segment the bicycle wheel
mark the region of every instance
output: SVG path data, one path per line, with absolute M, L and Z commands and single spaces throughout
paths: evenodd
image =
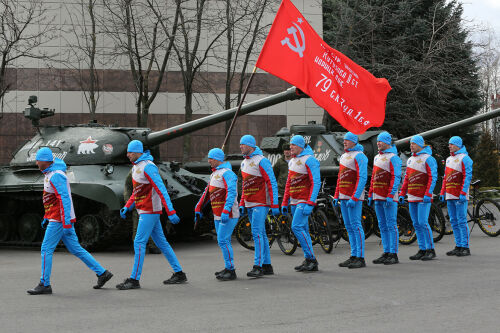
M 447 206 L 446 202 L 437 202 L 436 204 L 438 208 L 440 208 L 442 213 L 444 217 L 445 223 L 445 230 L 444 235 L 449 235 L 453 234 L 453 231 L 449 217 Z
M 365 239 L 366 239 L 373 233 L 375 224 L 378 224 L 375 212 L 372 208 L 364 204 L 363 203 L 362 209 L 362 213 L 361 220 L 365 235 Z
M 318 233 L 318 228 L 315 222 L 314 217 L 314 213 L 312 213 L 308 218 L 309 229 L 309 233 L 311 238 L 311 241 L 313 246 L 317 244 L 319 242 Z
M 332 236 L 333 242 L 335 242 L 339 240 L 341 236 L 341 231 L 343 227 L 343 223 L 339 211 L 338 213 L 339 208 L 338 207 L 334 207 L 334 209 L 331 209 L 327 210 L 327 215 L 329 226 Z
M 484 198 L 479 201 L 476 208 L 475 215 L 476 220 L 480 228 L 483 232 L 489 236 L 494 237 L 498 236 L 500 233 L 500 206 L 497 202 L 493 200 L 488 198 Z
M 268 238 L 269 243 L 269 247 L 271 248 L 273 243 L 277 236 L 278 230 L 279 232 L 279 227 L 277 219 L 277 217 L 271 215 L 267 215 L 265 223 L 266 234 Z
M 428 222 L 431 228 L 433 234 L 433 238 L 434 242 L 439 242 L 437 241 L 441 240 L 444 235 L 445 231 L 445 218 L 443 214 L 441 209 L 435 204 L 431 202 L 431 208 L 430 210 Z
M 314 218 L 317 229 L 317 238 L 322 248 L 326 253 L 330 253 L 333 249 L 333 240 L 327 217 L 325 213 L 322 209 L 318 209 L 314 214 Z
M 289 215 L 285 216 L 281 215 L 277 217 L 278 225 L 278 232 L 276 238 L 277 243 L 280 249 L 284 254 L 288 255 L 292 255 L 296 250 L 298 245 L 298 241 L 293 232 L 291 228 L 291 223 L 292 217 Z
M 408 245 L 413 243 L 416 239 L 416 235 L 411 218 L 408 207 L 403 205 L 399 205 L 397 212 L 397 221 L 399 233 L 399 242 L 404 245 Z
M 236 238 L 241 245 L 245 248 L 250 250 L 254 250 L 255 249 L 252 234 L 251 225 L 247 215 L 240 217 L 236 226 L 235 227 L 234 231 Z

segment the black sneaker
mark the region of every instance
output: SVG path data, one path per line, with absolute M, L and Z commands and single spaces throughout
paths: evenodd
M 255 265 L 254 265 L 251 271 L 247 273 L 247 276 L 250 277 L 259 278 L 263 276 L 264 274 L 262 267 Z
M 471 255 L 470 250 L 469 248 L 463 247 L 462 247 L 460 252 L 459 252 L 456 254 L 458 258 L 459 257 L 465 256 L 469 256 Z
M 318 262 L 315 258 L 313 259 L 306 259 L 306 263 L 303 267 L 302 272 L 313 272 L 318 271 Z
M 27 289 L 27 293 L 31 295 L 48 294 L 52 294 L 52 289 L 50 285 L 46 286 L 41 282 L 39 284 L 32 289 L 28 290 Z
M 302 271 L 304 266 L 307 264 L 307 260 L 306 259 L 299 265 L 294 267 L 295 270 L 298 271 Z
M 116 285 L 116 288 L 120 290 L 137 289 L 141 288 L 139 282 L 139 280 L 136 280 L 131 278 L 127 278 L 121 283 Z
M 396 253 L 389 253 L 387 259 L 384 261 L 384 265 L 390 265 L 399 263 L 398 257 Z
M 455 247 L 453 250 L 446 252 L 446 255 L 449 256 L 456 256 L 461 250 L 461 248 L 459 247 Z
M 187 277 L 185 273 L 181 271 L 173 273 L 173 274 L 170 278 L 162 282 L 165 284 L 178 284 L 182 283 L 187 282 Z
M 160 249 L 156 247 L 149 247 L 148 249 L 148 253 L 151 254 L 160 254 L 162 253 Z
M 235 269 L 229 270 L 230 269 L 225 269 L 223 273 L 219 274 L 217 277 L 218 280 L 225 281 L 235 280 L 237 277 L 235 271 Z
M 364 258 L 360 257 L 355 257 L 355 259 L 351 261 L 351 262 L 348 266 L 349 269 L 352 269 L 366 267 L 366 264 Z
M 426 250 L 419 250 L 416 254 L 409 257 L 410 260 L 419 260 L 426 254 Z
M 436 254 L 434 249 L 427 249 L 425 255 L 420 259 L 423 261 L 428 261 L 433 259 L 436 258 Z
M 372 263 L 375 264 L 383 264 L 386 260 L 388 257 L 389 253 L 385 253 L 385 252 L 378 258 L 373 260 Z
M 356 257 L 352 256 L 350 258 L 343 262 L 338 264 L 340 268 L 341 267 L 348 267 L 350 263 L 354 260 L 355 260 Z
M 98 279 L 97 281 L 97 285 L 94 285 L 93 288 L 95 289 L 99 289 L 103 287 L 106 282 L 110 280 L 113 276 L 113 274 L 107 270 L 100 275 L 99 277 L 96 273 L 96 275 Z
M 214 273 L 216 277 L 217 277 L 222 274 L 226 271 L 226 268 L 225 268 L 220 271 Z
M 264 276 L 265 275 L 274 275 L 274 273 L 273 268 L 271 264 L 263 264 L 262 267 Z

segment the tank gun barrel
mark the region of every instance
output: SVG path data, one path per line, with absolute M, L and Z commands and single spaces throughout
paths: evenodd
M 148 134 L 145 141 L 148 146 L 155 146 L 165 141 L 173 139 L 220 122 L 232 119 L 238 107 L 235 107 L 218 113 L 172 127 L 159 131 Z M 248 103 L 242 106 L 239 115 L 244 115 L 282 102 L 287 101 L 295 100 L 308 96 L 304 94 L 296 87 L 291 87 L 285 91 L 253 102 Z
M 495 110 L 481 114 L 453 123 L 421 133 L 417 133 L 425 139 L 432 139 L 443 135 L 459 128 L 469 126 L 500 116 L 500 109 L 495 109 Z M 409 145 L 412 136 L 395 141 L 394 143 L 398 149 Z

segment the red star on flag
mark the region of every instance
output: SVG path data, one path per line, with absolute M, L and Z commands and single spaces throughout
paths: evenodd
M 86 140 L 82 141 L 79 142 L 83 144 L 89 143 L 88 144 L 96 143 L 99 140 L 92 140 L 91 136 L 90 135 Z

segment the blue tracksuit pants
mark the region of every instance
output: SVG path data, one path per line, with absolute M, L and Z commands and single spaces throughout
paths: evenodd
M 467 221 L 467 208 L 468 202 L 461 203 L 459 200 L 447 200 L 448 214 L 450 218 L 450 222 L 452 226 L 456 244 L 457 247 L 462 247 L 469 248 L 469 227 Z
M 386 201 L 375 201 L 374 206 L 376 213 L 378 221 L 384 253 L 398 253 L 399 233 L 397 225 L 397 212 L 398 202 L 387 203 Z
M 247 209 L 250 222 L 251 222 L 252 235 L 254 240 L 255 251 L 254 260 L 254 265 L 262 267 L 263 264 L 271 264 L 269 241 L 266 233 L 265 224 L 266 218 L 270 207 L 260 206 L 258 207 L 252 207 Z
M 50 285 L 50 279 L 52 264 L 53 253 L 61 238 L 69 252 L 76 256 L 81 260 L 92 270 L 97 274 L 100 275 L 106 271 L 93 257 L 89 252 L 82 248 L 79 242 L 73 226 L 68 229 L 64 229 L 61 222 L 50 222 L 47 227 L 41 247 L 41 276 L 40 281 L 46 286 Z
M 348 200 L 340 200 L 341 211 L 345 226 L 349 236 L 349 240 L 351 248 L 351 256 L 364 258 L 365 240 L 365 236 L 361 221 L 362 205 L 362 201 L 355 202 L 355 206 L 351 208 L 347 207 Z
M 156 245 L 161 251 L 175 272 L 183 271 L 176 256 L 172 248 L 166 239 L 161 224 L 159 214 L 140 214 L 136 235 L 134 242 L 134 250 L 135 252 L 133 269 L 130 277 L 133 279 L 139 280 L 141 276 L 147 244 L 149 238 L 151 236 Z
M 309 221 L 308 223 L 309 216 L 303 214 L 303 210 L 306 205 L 305 203 L 301 203 L 296 205 L 291 206 L 291 211 L 293 216 L 292 225 L 292 230 L 294 233 L 300 244 L 306 259 L 314 259 L 315 257 L 312 244 L 311 237 L 309 233 Z
M 409 202 L 409 208 L 410 214 L 417 237 L 419 249 L 423 250 L 434 249 L 434 243 L 433 238 L 432 231 L 428 222 L 429 215 L 431 206 L 431 203 L 415 202 Z
M 238 221 L 238 218 L 231 218 L 226 224 L 222 224 L 220 220 L 214 220 L 215 227 L 217 235 L 218 244 L 222 251 L 223 257 L 225 264 L 225 268 L 232 270 L 235 268 L 234 263 L 234 256 L 232 247 L 231 243 L 231 239 L 233 231 Z

